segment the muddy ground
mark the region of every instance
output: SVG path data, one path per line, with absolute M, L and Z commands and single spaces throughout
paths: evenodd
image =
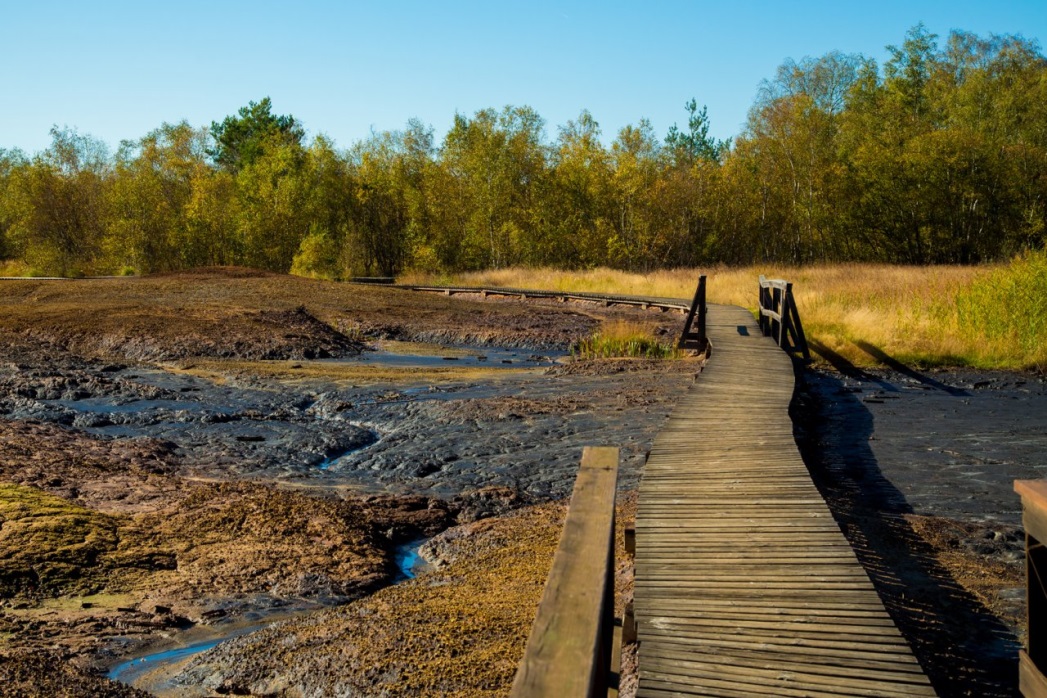
M 0 287 L 0 632 L 7 659 L 32 695 L 32 677 L 59 663 L 72 687 L 75 671 L 97 672 L 126 656 L 191 637 L 227 635 L 258 622 L 343 604 L 391 584 L 395 545 L 569 493 L 583 444 L 616 443 L 624 448 L 623 486 L 634 486 L 650 439 L 671 409 L 672 395 L 698 372 L 696 361 L 663 363 L 631 360 L 561 363 L 571 343 L 591 334 L 603 319 L 627 318 L 668 334 L 681 318 L 643 311 L 486 302 L 315 282 L 236 269 L 132 280 L 10 283 Z M 88 694 L 102 690 L 85 677 Z M 457 345 L 432 345 L 437 338 Z
M 562 505 L 584 444 L 611 444 L 623 447 L 622 491 L 635 488 L 649 442 L 697 371 L 697 362 L 616 360 L 564 363 L 563 353 L 606 319 L 627 319 L 672 337 L 681 316 L 583 305 L 455 298 L 311 281 L 244 270 L 209 270 L 143 279 L 70 282 L 14 282 L 0 287 L 0 679 L 13 694 L 134 695 L 97 675 L 117 659 L 193 637 L 225 636 L 280 618 L 288 619 L 176 666 L 161 681 L 170 693 L 326 694 L 349 689 L 363 695 L 504 694 L 521 651 L 558 534 Z M 813 476 L 941 696 L 1015 695 L 1014 656 L 1023 631 L 1020 506 L 1010 480 L 1043 477 L 1047 392 L 1040 377 L 1016 373 L 918 372 L 902 366 L 867 372 L 836 361 L 835 367 L 804 372 L 793 410 L 798 442 Z M 394 587 L 396 544 L 435 535 L 425 549 L 438 565 L 433 573 Z

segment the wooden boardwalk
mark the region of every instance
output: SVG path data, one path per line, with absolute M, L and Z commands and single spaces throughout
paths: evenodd
M 639 637 L 639 696 L 697 695 L 714 696 L 934 696 L 934 692 L 810 478 L 794 441 L 788 410 L 795 382 L 790 358 L 768 338 L 762 336 L 751 314 L 737 306 L 709 306 L 708 332 L 713 352 L 703 373 L 678 403 L 670 420 L 655 440 L 641 483 L 636 528 L 636 579 L 634 603 Z

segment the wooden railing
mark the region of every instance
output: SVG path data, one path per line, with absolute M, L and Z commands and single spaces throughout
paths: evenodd
M 586 446 L 572 495 L 564 528 L 526 649 L 516 674 L 511 694 L 513 698 L 608 696 L 608 691 L 617 689 L 617 679 L 611 673 L 615 653 L 620 654 L 620 647 L 614 648 L 614 550 L 615 506 L 619 453 L 617 448 Z
M 700 275 L 694 297 L 692 301 L 678 345 L 681 349 L 685 347 L 706 350 L 708 343 L 706 329 L 707 306 L 706 301 L 706 275 Z
M 1047 698 L 1047 547 L 1047 480 L 1019 480 L 1014 482 L 1014 489 L 1021 497 L 1023 508 L 1023 524 L 1026 534 L 1027 612 L 1027 626 L 1028 632 L 1027 651 L 1020 652 L 1019 667 L 1019 683 L 1022 694 L 1027 698 Z
M 770 336 L 790 355 L 800 354 L 805 360 L 810 360 L 810 353 L 792 292 L 792 284 L 783 280 L 768 280 L 762 274 L 759 278 L 759 325 L 765 336 Z

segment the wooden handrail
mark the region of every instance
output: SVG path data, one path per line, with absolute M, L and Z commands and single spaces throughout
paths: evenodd
M 607 696 L 614 618 L 614 557 L 615 495 L 617 483 L 619 450 L 611 447 L 585 447 L 572 495 L 565 524 L 523 658 L 516 674 L 511 693 L 512 698 L 579 697 Z
M 1023 509 L 1023 524 L 1026 536 L 1027 612 L 1028 645 L 1026 651 L 1020 652 L 1019 669 L 1019 687 L 1025 698 L 1047 698 L 1047 547 L 1047 480 L 1016 480 L 1013 487 L 1021 497 Z
M 768 279 L 760 274 L 759 281 L 759 314 L 758 323 L 765 336 L 772 336 L 778 345 L 790 354 L 799 354 L 806 360 L 810 360 L 810 353 L 796 305 L 790 282 L 778 279 Z

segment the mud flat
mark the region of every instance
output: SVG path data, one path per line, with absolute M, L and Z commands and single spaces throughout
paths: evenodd
M 61 675 L 70 695 L 132 695 L 98 675 L 145 652 L 164 652 L 234 636 L 282 618 L 309 618 L 385 590 L 398 579 L 398 545 L 456 527 L 500 518 L 570 492 L 582 445 L 614 442 L 626 451 L 625 486 L 635 482 L 650 440 L 671 408 L 673 394 L 699 370 L 696 362 L 609 361 L 562 363 L 569 343 L 592 332 L 603 319 L 629 316 L 668 334 L 680 318 L 645 312 L 477 302 L 307 282 L 237 269 L 150 279 L 76 283 L 18 282 L 0 287 L 0 631 L 5 669 L 32 695 L 34 681 Z M 531 612 L 523 605 L 512 612 L 519 619 Z

